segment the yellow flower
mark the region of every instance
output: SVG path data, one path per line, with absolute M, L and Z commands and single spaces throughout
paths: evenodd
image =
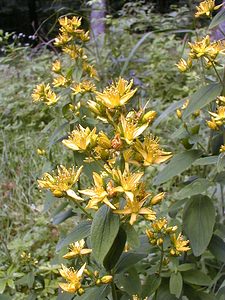
M 63 17 L 59 18 L 59 23 L 61 26 L 60 30 L 63 34 L 65 32 L 71 34 L 72 34 L 76 33 L 77 29 L 79 31 L 79 29 L 78 29 L 81 25 L 81 22 L 82 18 L 78 18 L 74 16 L 75 17 L 70 18 L 66 17 Z
M 144 138 L 144 142 L 142 143 L 138 140 L 136 141 L 135 148 L 141 155 L 143 158 L 143 165 L 145 166 L 149 166 L 153 164 L 159 164 L 171 158 L 172 156 L 171 152 L 166 152 L 160 149 L 159 143 L 159 139 L 152 136 L 148 136 Z
M 67 268 L 66 266 L 62 265 L 62 269 L 60 270 L 59 271 L 61 275 L 68 283 L 59 283 L 60 288 L 69 293 L 74 293 L 78 291 L 81 287 L 82 276 L 85 269 L 86 264 L 85 264 L 77 271 L 76 271 L 72 268 Z
M 195 59 L 199 59 L 200 57 L 204 57 L 210 62 L 215 60 L 219 53 L 223 53 L 224 51 L 224 46 L 223 41 L 218 41 L 211 43 L 210 42 L 210 38 L 208 34 L 207 36 L 200 41 L 193 43 L 188 43 L 191 50 L 189 54 L 190 58 Z
M 88 249 L 84 248 L 85 242 L 83 239 L 81 240 L 71 244 L 69 249 L 70 251 L 62 257 L 68 259 L 76 257 L 76 256 L 80 256 L 84 255 L 89 254 L 92 252 L 92 249 Z
M 156 222 L 152 223 L 152 227 L 155 232 L 159 232 L 162 231 L 162 230 L 167 228 L 167 220 L 164 218 L 157 220 Z
M 175 64 L 179 70 L 181 72 L 185 72 L 189 69 L 191 68 L 192 64 L 192 60 L 189 58 L 187 61 L 182 58 L 181 58 L 177 64 Z
M 66 45 L 66 46 L 62 48 L 63 52 L 64 52 L 70 56 L 72 60 L 73 59 L 76 59 L 80 57 L 82 58 L 84 54 L 84 52 L 83 48 L 79 47 L 75 45 Z
M 47 152 L 43 149 L 38 148 L 37 150 L 37 154 L 41 156 L 45 155 L 46 153 Z
M 58 60 L 56 60 L 52 65 L 52 71 L 56 73 L 60 73 L 61 69 L 61 62 Z
M 72 131 L 69 135 L 68 139 L 65 139 L 61 142 L 67 147 L 75 151 L 85 151 L 89 146 L 93 147 L 95 143 L 97 138 L 96 132 L 96 128 L 95 127 L 92 131 L 88 128 L 90 127 L 84 128 L 80 125 L 79 125 L 78 129 Z
M 72 37 L 70 36 L 65 32 L 63 34 L 59 34 L 55 39 L 54 44 L 55 46 L 59 47 L 63 46 L 67 44 L 71 41 Z
M 109 87 L 105 88 L 103 92 L 102 93 L 98 92 L 96 92 L 96 100 L 101 103 L 106 107 L 110 109 L 121 106 L 125 105 L 129 99 L 133 96 L 137 89 L 131 90 L 133 83 L 132 79 L 129 84 L 128 81 L 127 81 L 121 78 L 120 77 L 118 81 L 117 82 L 113 83 Z
M 224 4 L 217 5 L 216 7 L 215 2 L 215 0 L 204 0 L 206 1 L 202 1 L 199 5 L 199 6 L 196 7 L 197 11 L 195 14 L 196 19 L 197 18 L 201 16 L 206 15 L 207 17 L 211 17 L 213 11 L 218 9 Z
M 116 208 L 107 198 L 108 194 L 104 187 L 104 183 L 102 177 L 98 174 L 95 172 L 93 172 L 93 176 L 94 184 L 95 185 L 92 189 L 80 190 L 79 192 L 88 196 L 90 196 L 91 199 L 86 207 L 87 208 L 99 209 L 98 208 L 98 204 L 100 203 L 104 203 L 113 209 L 117 209 Z
M 46 84 L 42 83 L 38 85 L 37 85 L 32 94 L 33 101 L 36 102 L 42 101 L 48 105 L 52 105 L 56 103 L 57 103 L 58 99 L 60 98 L 56 96 L 56 95 L 51 89 L 49 84 L 45 85 Z
M 77 170 L 73 167 L 69 169 L 67 169 L 63 166 L 58 166 L 57 171 L 58 172 L 53 172 L 53 174 L 46 173 L 44 174 L 42 179 L 38 180 L 39 187 L 43 189 L 47 189 L 51 191 L 55 197 L 62 197 L 66 195 L 67 193 L 78 180 L 81 172 L 82 171 L 82 167 L 81 167 Z M 78 195 L 77 198 L 79 198 Z
M 141 200 L 142 201 L 137 201 L 136 199 L 130 200 L 132 199 L 127 199 L 126 204 L 124 208 L 120 210 L 114 210 L 114 213 L 118 214 L 129 215 L 130 215 L 130 224 L 132 225 L 136 222 L 138 215 L 144 215 L 149 220 L 155 220 L 156 218 L 156 213 L 149 208 L 143 206 L 147 199 L 148 195 Z
M 97 89 L 96 88 L 95 84 L 90 81 L 86 80 L 80 83 L 75 83 L 71 89 L 72 90 L 74 95 L 78 94 L 79 93 L 83 94 L 89 92 L 93 92 Z
M 58 77 L 54 78 L 53 83 L 52 82 L 53 86 L 58 87 L 66 87 L 68 85 L 68 81 L 64 76 L 60 75 Z
M 87 73 L 88 73 L 88 75 L 92 78 L 94 78 L 98 80 L 98 75 L 96 69 L 91 65 L 86 62 L 83 62 L 83 66 L 81 67 L 83 67 L 83 71 Z
M 140 184 L 140 180 L 144 174 L 143 172 L 131 173 L 130 173 L 128 164 L 126 164 L 125 167 L 123 174 L 120 169 L 110 171 L 112 172 L 112 176 L 114 180 L 120 186 L 115 187 L 114 190 L 116 192 L 124 192 L 131 201 L 134 199 L 134 193 L 138 188 Z
M 170 254 L 174 256 L 181 255 L 183 251 L 184 252 L 186 252 L 191 249 L 190 248 L 188 245 L 189 244 L 189 240 L 184 240 L 184 238 L 181 234 L 181 232 L 178 236 L 177 238 L 176 235 L 177 234 L 172 234 L 171 237 L 172 247 L 170 251 Z
M 126 119 L 122 114 L 120 119 L 121 121 L 121 134 L 125 140 L 127 144 L 131 144 L 139 135 L 141 135 L 148 126 L 150 124 L 146 123 L 142 125 L 136 125 L 138 124 L 134 121 L 129 119 Z
M 223 152 L 225 152 L 225 145 L 221 145 L 220 150 L 221 154 Z
M 216 112 L 209 112 L 209 113 L 211 116 L 211 120 L 207 121 L 206 121 L 209 128 L 213 129 L 214 130 L 218 130 L 221 125 L 225 124 L 225 106 L 218 106 Z

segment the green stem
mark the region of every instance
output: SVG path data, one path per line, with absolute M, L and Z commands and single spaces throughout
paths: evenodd
M 79 209 L 83 211 L 83 212 L 89 219 L 93 219 L 92 215 L 87 212 L 84 207 L 80 204 L 79 203 L 78 201 L 72 198 L 72 201 L 77 205 Z
M 162 270 L 163 262 L 164 254 L 163 245 L 162 243 L 161 249 L 161 253 L 159 267 L 158 272 L 158 276 L 159 278 Z M 154 300 L 157 300 L 158 290 L 158 288 L 155 293 Z
M 112 298 L 113 300 L 117 300 L 118 298 L 117 297 L 116 288 L 114 282 L 112 282 L 111 285 L 112 294 Z
M 214 70 L 221 84 L 223 85 L 223 82 L 215 66 L 214 62 L 210 60 L 210 61 L 212 64 Z

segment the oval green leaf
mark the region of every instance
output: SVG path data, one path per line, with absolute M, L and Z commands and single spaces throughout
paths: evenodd
M 157 185 L 161 184 L 178 175 L 190 167 L 193 162 L 200 157 L 202 151 L 198 150 L 189 150 L 178 154 L 174 156 L 171 160 L 161 172 L 154 178 L 153 183 L 153 184 Z
M 199 110 L 204 107 L 212 101 L 216 99 L 217 96 L 219 96 L 223 88 L 221 84 L 217 83 L 218 84 L 211 84 L 204 86 L 197 91 L 190 97 L 190 101 L 188 106 L 185 110 L 183 115 L 183 119 L 185 119 L 193 113 Z
M 209 26 L 209 28 L 210 30 L 215 27 L 219 25 L 221 23 L 225 21 L 225 11 L 224 9 L 220 9 L 222 10 L 218 12 L 212 20 Z
M 194 255 L 199 256 L 205 251 L 209 243 L 213 233 L 213 229 L 215 222 L 215 209 L 213 204 L 210 198 L 206 196 L 200 195 L 196 195 L 191 198 L 187 203 L 184 209 L 183 219 L 183 223 L 184 229 L 190 241 L 190 244 Z
M 172 273 L 170 278 L 169 285 L 170 293 L 174 295 L 178 298 L 180 297 L 182 291 L 183 285 L 183 281 L 182 276 L 180 272 L 176 272 L 178 273 Z
M 183 188 L 177 193 L 175 195 L 175 199 L 182 199 L 193 196 L 198 194 L 203 193 L 207 190 L 210 185 L 210 182 L 207 180 L 203 178 L 198 178 Z
M 120 220 L 118 215 L 115 214 L 114 215 L 112 211 L 107 205 L 103 205 L 97 212 L 94 217 L 91 229 L 91 236 L 92 252 L 94 257 L 98 262 L 103 263 L 103 261 L 112 246 L 115 239 L 118 233 L 120 224 Z

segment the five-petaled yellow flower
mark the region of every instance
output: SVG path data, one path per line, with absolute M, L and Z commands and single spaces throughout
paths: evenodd
M 37 85 L 32 94 L 33 101 L 36 102 L 42 101 L 48 105 L 52 105 L 58 102 L 59 97 L 55 96 L 57 95 L 51 90 L 51 88 L 49 84 L 45 85 L 46 84 L 42 83 L 38 85 Z
M 82 276 L 86 266 L 86 264 L 85 264 L 77 271 L 76 271 L 72 268 L 67 268 L 66 266 L 62 265 L 62 269 L 59 270 L 59 271 L 61 275 L 67 282 L 68 283 L 59 283 L 60 288 L 65 291 L 69 293 L 74 293 L 78 291 L 81 287 Z
M 128 198 L 126 201 L 126 204 L 124 208 L 119 210 L 114 210 L 114 213 L 126 215 L 130 215 L 130 224 L 132 225 L 136 222 L 138 215 L 143 215 L 149 220 L 155 220 L 156 218 L 156 214 L 154 211 L 147 207 L 143 207 L 143 206 L 147 199 L 148 195 L 141 200 L 142 201 L 137 201 L 135 198 L 132 200 Z
M 216 111 L 217 112 L 209 112 L 211 116 L 211 120 L 209 120 L 208 119 L 207 124 L 211 129 L 215 130 L 218 130 L 221 125 L 225 124 L 225 106 L 219 106 Z
M 38 180 L 39 187 L 43 189 L 47 189 L 51 191 L 55 197 L 63 197 L 67 195 L 67 193 L 70 194 L 75 195 L 73 196 L 76 200 L 76 194 L 72 191 L 70 192 L 70 190 L 73 186 L 78 180 L 82 170 L 82 167 L 78 168 L 80 169 L 75 169 L 74 167 L 67 169 L 62 165 L 61 165 L 57 167 L 57 172 L 53 172 L 52 175 L 48 173 L 45 173 L 42 178 L 42 179 Z M 78 199 L 82 199 L 78 195 L 77 197 L 77 201 Z
M 203 1 L 196 7 L 197 11 L 195 14 L 195 17 L 198 18 L 198 17 L 206 15 L 207 17 L 211 17 L 211 16 L 213 12 L 214 11 L 220 8 L 223 4 L 217 5 L 216 7 L 215 2 L 215 0 L 207 0 Z
M 96 100 L 101 103 L 106 107 L 110 109 L 112 109 L 116 107 L 125 105 L 128 101 L 135 93 L 137 89 L 135 89 L 131 90 L 133 83 L 132 79 L 130 82 L 129 82 L 123 79 L 124 78 L 119 78 L 119 80 L 108 87 L 104 89 L 103 93 L 97 92 L 96 93 Z
M 81 256 L 83 255 L 90 254 L 92 251 L 92 249 L 90 249 L 84 248 L 85 243 L 84 239 L 81 240 L 71 244 L 69 249 L 70 251 L 62 257 L 68 259 L 69 259 L 73 258 L 77 256 Z
M 127 164 L 126 163 L 124 172 L 122 173 L 120 169 L 115 170 L 112 170 L 112 176 L 114 180 L 119 186 L 118 186 L 114 188 L 114 192 L 118 192 L 125 193 L 130 200 L 133 201 L 135 191 L 137 191 L 140 184 L 140 180 L 144 174 L 143 172 L 131 173 L 129 170 L 129 165 Z
M 98 204 L 100 203 L 104 203 L 113 209 L 116 209 L 116 207 L 110 202 L 108 198 L 108 194 L 104 187 L 104 183 L 102 177 L 98 174 L 95 172 L 93 172 L 93 176 L 94 184 L 95 185 L 92 189 L 80 190 L 79 192 L 88 196 L 90 196 L 91 200 L 90 198 L 88 205 L 85 207 L 88 208 L 98 209 Z
M 190 247 L 188 246 L 189 242 L 189 240 L 184 240 L 184 238 L 180 233 L 177 238 L 175 233 L 171 235 L 171 237 L 172 247 L 170 251 L 170 254 L 174 256 L 177 256 L 182 254 L 182 252 L 186 252 L 190 250 Z
M 135 121 L 128 119 L 126 119 L 122 114 L 120 119 L 121 121 L 121 125 L 119 129 L 121 131 L 121 135 L 124 139 L 126 142 L 126 143 L 130 145 L 138 136 L 142 134 L 147 127 L 148 127 L 149 123 L 146 122 L 146 123 L 142 125 L 138 125 Z
M 142 144 L 138 139 L 135 144 L 135 149 L 139 152 L 143 159 L 143 165 L 145 166 L 149 166 L 153 164 L 159 164 L 166 161 L 172 157 L 172 156 L 171 152 L 166 152 L 161 149 L 160 150 L 159 139 L 157 138 L 152 137 L 154 136 L 148 136 L 144 138 L 144 142 Z
M 84 128 L 80 125 L 79 125 L 77 129 L 73 130 L 69 135 L 68 139 L 65 139 L 61 142 L 67 147 L 75 151 L 85 151 L 90 145 L 90 147 L 95 145 L 97 137 L 96 133 L 96 129 L 95 127 L 92 131 L 88 128 L 90 127 Z

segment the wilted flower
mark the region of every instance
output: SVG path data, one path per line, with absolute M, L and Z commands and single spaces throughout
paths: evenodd
M 60 288 L 69 293 L 74 293 L 78 291 L 81 287 L 82 276 L 86 265 L 85 263 L 78 271 L 76 271 L 72 268 L 67 268 L 66 266 L 62 265 L 62 269 L 60 270 L 59 271 L 61 275 L 68 283 L 59 283 Z
M 214 11 L 220 8 L 223 4 L 217 5 L 216 7 L 215 2 L 215 0 L 207 0 L 203 1 L 196 7 L 197 11 L 195 14 L 196 19 L 197 18 L 201 16 L 205 15 L 210 18 L 213 12 Z
M 43 175 L 42 179 L 38 180 L 39 187 L 43 189 L 47 189 L 51 191 L 55 197 L 62 197 L 66 195 L 67 195 L 67 193 L 78 180 L 82 169 L 82 167 L 80 167 L 77 171 L 74 167 L 67 169 L 61 165 L 62 166 L 58 166 L 56 174 L 54 171 L 52 174 L 46 173 Z M 78 195 L 77 198 L 79 198 Z
M 104 89 L 103 93 L 97 92 L 96 93 L 96 100 L 101 103 L 106 107 L 110 109 L 121 106 L 125 105 L 132 96 L 133 96 L 137 89 L 131 90 L 133 83 L 132 79 L 129 84 L 128 81 L 127 81 L 121 78 L 119 78 L 119 80 L 108 87 Z
M 73 130 L 69 135 L 68 139 L 65 139 L 61 142 L 67 147 L 75 151 L 85 151 L 89 146 L 93 146 L 96 142 L 97 137 L 96 133 L 96 129 L 95 127 L 92 131 L 88 128 L 90 127 L 84 128 L 80 125 L 79 125 L 78 129 Z
M 171 158 L 172 156 L 171 152 L 166 152 L 161 149 L 160 150 L 159 139 L 155 138 L 151 135 L 144 138 L 144 142 L 142 144 L 138 139 L 135 144 L 135 148 L 141 155 L 143 159 L 143 165 L 145 166 L 149 166 L 153 164 L 159 164 Z
M 44 83 L 37 85 L 32 94 L 33 101 L 36 102 L 42 101 L 48 105 L 52 105 L 58 102 L 59 97 L 55 96 L 57 95 L 51 90 L 51 88 L 49 84 L 45 85 Z
M 71 244 L 69 249 L 70 251 L 62 257 L 68 259 L 73 258 L 77 256 L 81 256 L 83 255 L 90 254 L 92 251 L 92 249 L 88 249 L 84 248 L 85 243 L 84 239 L 81 240 Z

